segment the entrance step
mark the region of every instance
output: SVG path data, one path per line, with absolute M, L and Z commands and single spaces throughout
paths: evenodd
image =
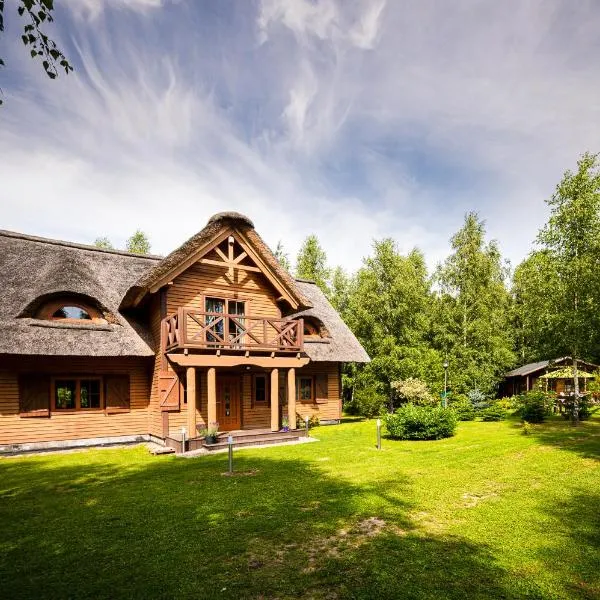
M 175 448 L 167 446 L 163 446 L 159 444 L 154 443 L 150 443 L 147 445 L 150 453 L 154 455 L 172 454 L 175 453 Z
M 234 437 L 234 449 L 238 448 L 264 445 L 269 444 L 282 444 L 297 441 L 305 435 L 303 433 L 293 432 L 275 432 L 268 434 L 259 434 L 248 436 L 249 435 Z M 218 440 L 215 444 L 202 444 L 203 448 L 210 452 L 220 450 L 227 449 L 228 445 L 227 436 L 224 440 L 220 436 Z

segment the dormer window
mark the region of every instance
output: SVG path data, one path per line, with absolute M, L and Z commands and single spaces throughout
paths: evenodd
M 304 337 L 310 339 L 330 338 L 329 333 L 323 324 L 320 320 L 314 317 L 304 317 Z
M 54 313 L 51 318 L 54 319 L 84 320 L 91 320 L 92 318 L 89 313 L 86 309 L 78 306 L 69 306 L 65 305 L 57 309 Z
M 106 320 L 101 312 L 92 303 L 81 297 L 64 296 L 62 297 L 56 297 L 52 300 L 42 304 L 35 314 L 35 318 L 43 320 L 76 324 L 105 324 Z

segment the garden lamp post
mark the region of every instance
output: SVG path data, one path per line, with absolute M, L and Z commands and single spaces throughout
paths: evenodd
M 444 408 L 447 408 L 447 372 L 449 365 L 448 361 L 444 360 L 443 366 L 444 370 Z

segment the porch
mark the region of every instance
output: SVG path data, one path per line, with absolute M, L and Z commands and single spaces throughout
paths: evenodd
M 200 447 L 209 431 L 221 435 L 233 432 L 239 437 L 255 436 L 296 430 L 297 369 L 306 365 L 309 359 L 299 356 L 278 357 L 274 356 L 216 356 L 204 354 L 168 355 L 171 370 L 162 372 L 159 377 L 162 396 L 163 437 L 181 445 L 182 438 L 188 440 L 188 448 Z
M 210 452 L 215 452 L 227 449 L 229 444 L 228 436 L 231 436 L 235 448 L 247 447 L 274 444 L 281 444 L 294 442 L 306 436 L 306 431 L 303 429 L 299 430 L 283 431 L 274 432 L 269 429 L 255 429 L 251 430 L 241 430 L 219 433 L 216 442 L 208 444 L 203 438 L 198 437 L 190 439 L 186 439 L 180 434 L 173 434 L 173 436 L 165 439 L 165 445 L 179 453 L 203 449 Z

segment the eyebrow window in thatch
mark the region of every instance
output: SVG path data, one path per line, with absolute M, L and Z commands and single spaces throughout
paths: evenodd
M 101 312 L 90 304 L 82 299 L 74 297 L 64 297 L 60 298 L 56 298 L 42 305 L 37 312 L 36 316 L 38 319 L 56 321 L 92 323 L 104 323 L 105 320 Z

